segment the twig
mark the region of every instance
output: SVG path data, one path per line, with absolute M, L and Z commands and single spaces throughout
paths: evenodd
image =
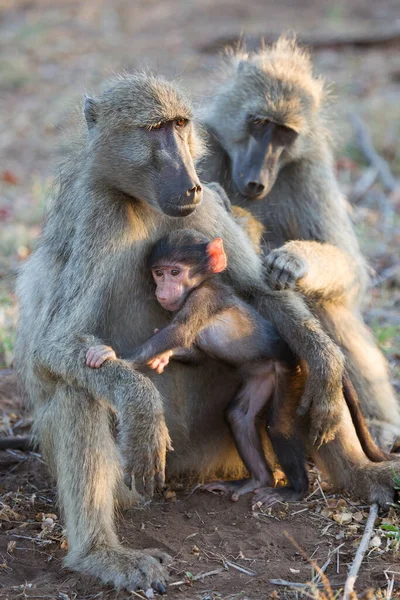
M 227 570 L 224 568 L 221 568 L 211 571 L 194 576 L 190 578 L 190 581 L 196 581 L 200 579 L 202 579 L 206 577 L 216 575 Z M 187 583 L 186 579 L 181 581 L 175 582 L 169 584 L 168 587 L 178 586 Z
M 341 547 L 345 545 L 342 543 L 329 554 L 329 556 L 326 561 L 322 567 L 320 567 L 320 574 L 318 574 L 313 582 L 314 583 L 318 583 L 321 579 L 323 572 L 324 574 L 331 561 L 332 557 L 336 552 L 338 557 L 339 551 Z
M 377 169 L 383 184 L 387 191 L 392 192 L 399 186 L 399 184 L 394 177 L 388 164 L 376 151 L 373 145 L 370 134 L 362 120 L 357 114 L 353 113 L 350 116 L 355 132 L 356 139 L 361 150 L 371 165 Z
M 327 501 L 327 499 L 325 495 L 319 480 L 319 478 L 318 476 L 316 480 L 319 488 L 319 489 L 327 507 L 329 507 L 329 505 Z
M 323 587 L 327 593 L 329 598 L 333 598 L 334 596 L 330 581 L 326 576 L 324 572 L 319 566 L 316 561 L 310 560 L 305 551 L 287 531 L 283 531 L 285 536 L 293 545 L 298 551 L 302 557 L 313 566 L 319 576 Z
M 347 600 L 350 598 L 350 594 L 354 591 L 354 587 L 362 561 L 369 544 L 373 531 L 374 526 L 378 515 L 378 504 L 374 502 L 371 506 L 364 533 L 358 548 L 352 565 L 345 583 L 343 600 Z
M 392 278 L 399 274 L 400 274 L 400 264 L 396 264 L 385 269 L 373 279 L 370 285 L 370 287 L 375 287 L 380 284 L 387 280 Z
M 363 197 L 368 191 L 374 183 L 378 175 L 378 170 L 374 167 L 370 167 L 364 171 L 358 180 L 355 184 L 350 194 L 350 199 L 353 204 L 357 204 Z
M 366 31 L 352 30 L 337 31 L 331 32 L 325 30 L 304 32 L 297 37 L 298 41 L 302 44 L 311 46 L 315 48 L 334 48 L 339 49 L 349 47 L 356 47 L 363 48 L 373 46 L 386 46 L 398 41 L 400 37 L 400 28 L 399 23 L 395 22 L 384 26 L 373 27 Z M 264 45 L 275 42 L 277 38 L 276 32 L 271 32 L 265 31 L 253 36 L 241 36 L 242 40 L 245 44 L 247 50 L 252 51 L 256 50 L 260 47 L 262 35 Z M 199 49 L 205 53 L 214 53 L 227 45 L 235 45 L 238 41 L 238 37 L 236 33 L 232 33 L 215 39 Z
M 245 574 L 250 576 L 254 576 L 258 574 L 257 573 L 253 571 L 247 569 L 230 561 L 226 560 L 224 560 L 224 565 L 230 566 L 231 567 Z
M 281 579 L 270 579 L 269 582 L 274 585 L 291 586 L 289 587 L 298 588 L 305 588 L 309 587 L 309 583 L 298 583 L 285 580 Z

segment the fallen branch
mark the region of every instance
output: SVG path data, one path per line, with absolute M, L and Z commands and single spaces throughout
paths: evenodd
M 337 31 L 333 32 L 327 31 L 312 31 L 300 33 L 296 36 L 300 44 L 314 47 L 318 49 L 354 47 L 363 48 L 373 46 L 386 46 L 394 43 L 398 43 L 400 39 L 400 27 L 399 23 L 395 22 L 391 24 L 389 23 L 383 27 L 379 26 L 366 31 L 353 30 Z M 261 32 L 257 35 L 253 36 L 239 36 L 234 33 L 222 37 L 218 37 L 200 48 L 200 51 L 207 53 L 214 53 L 218 51 L 223 47 L 227 45 L 234 45 L 241 41 L 244 42 L 248 51 L 255 51 L 263 44 L 269 44 L 275 42 L 279 36 L 274 32 Z
M 376 151 L 373 145 L 370 134 L 366 126 L 360 117 L 357 114 L 353 113 L 349 116 L 353 125 L 357 142 L 359 147 L 369 162 L 378 172 L 384 186 L 387 191 L 392 192 L 399 186 L 399 184 L 394 177 L 388 164 Z
M 364 533 L 358 548 L 352 565 L 345 583 L 343 600 L 348 600 L 353 591 L 360 567 L 366 551 L 368 548 L 378 514 L 378 505 L 375 503 L 371 505 Z
M 357 204 L 365 195 L 369 190 L 375 182 L 378 175 L 378 170 L 374 167 L 370 167 L 365 170 L 359 179 L 355 184 L 350 194 L 350 200 L 353 204 Z
M 225 568 L 220 568 L 214 570 L 191 577 L 186 580 L 182 580 L 175 582 L 169 584 L 168 587 L 183 585 L 190 581 L 190 582 L 195 581 L 211 576 L 216 575 L 222 572 L 228 570 Z
M 237 570 L 247 575 L 251 576 L 255 576 L 258 574 L 257 573 L 251 570 L 245 568 L 239 565 L 228 560 L 225 560 L 223 564 L 227 566 Z

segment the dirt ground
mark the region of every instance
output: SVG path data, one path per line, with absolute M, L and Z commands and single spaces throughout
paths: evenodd
M 343 0 L 333 3 L 326 0 L 218 0 L 165 1 L 147 0 L 85 0 L 0 0 L 0 367 L 11 368 L 17 311 L 13 290 L 15 274 L 21 262 L 29 254 L 40 231 L 43 210 L 53 171 L 62 150 L 62 131 L 68 122 L 68 114 L 84 91 L 95 91 L 102 80 L 118 70 L 149 67 L 170 77 L 179 77 L 196 100 L 207 94 L 222 45 L 243 36 L 253 48 L 262 35 L 269 41 L 285 30 L 294 29 L 305 42 L 312 43 L 316 70 L 332 80 L 337 101 L 333 123 L 338 132 L 337 171 L 344 191 L 352 197 L 354 219 L 364 251 L 377 274 L 366 308 L 366 317 L 390 363 L 394 386 L 400 388 L 400 275 L 396 267 L 400 237 L 400 194 L 390 192 L 378 178 L 360 195 L 356 195 L 357 185 L 370 168 L 354 141 L 347 114 L 355 110 L 369 127 L 376 147 L 389 164 L 395 177 L 400 177 L 400 5 L 398 0 Z M 131 547 L 163 547 L 174 557 L 167 598 L 212 600 L 316 597 L 320 589 L 333 599 L 343 585 L 369 511 L 355 500 L 321 491 L 317 474 L 311 470 L 312 496 L 305 502 L 263 511 L 246 498 L 235 504 L 223 498 L 184 488 L 168 492 L 145 508 L 126 512 L 119 519 L 120 534 Z M 53 487 L 38 454 L 0 453 L 0 598 L 111 599 L 136 597 L 75 574 L 61 567 L 66 545 Z M 398 524 L 395 510 L 380 516 L 371 548 L 363 564 L 357 586 L 360 598 L 372 587 L 377 597 L 389 598 L 390 580 L 395 580 L 391 597 L 400 597 L 400 560 L 391 540 L 384 535 L 380 524 Z M 0 435 L 26 432 L 30 422 L 12 396 L 0 398 Z M 307 557 L 326 568 L 332 592 Z M 295 587 L 275 583 L 293 582 Z

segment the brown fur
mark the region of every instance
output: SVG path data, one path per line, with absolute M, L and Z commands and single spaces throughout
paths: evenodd
M 171 160 L 170 152 L 160 153 L 152 141 L 151 123 L 168 118 L 164 133 L 170 132 L 177 145 L 171 148 L 174 169 L 179 167 L 180 180 L 196 181 L 192 158 L 198 146 L 188 103 L 175 87 L 164 80 L 139 74 L 122 78 L 105 95 L 85 101 L 85 115 L 89 128 L 63 163 L 39 247 L 27 261 L 18 282 L 20 317 L 16 354 L 19 375 L 34 416 L 34 435 L 56 479 L 59 498 L 65 517 L 69 547 L 66 565 L 119 587 L 165 590 L 167 556 L 156 550 L 131 550 L 121 545 L 115 531 L 114 508 L 119 501 L 124 507 L 130 501 L 122 486 L 122 469 L 114 432 L 116 418 L 122 441 L 127 429 L 135 432 L 132 450 L 136 483 L 144 479 L 150 492 L 155 479 L 162 480 L 170 435 L 175 451 L 168 454 L 168 473 L 209 476 L 217 471 L 234 472 L 240 465 L 223 414 L 238 384 L 234 370 L 208 358 L 196 368 L 173 362 L 163 375 L 148 376 L 132 369 L 124 359 L 112 360 L 97 371 L 86 366 L 86 351 L 92 345 L 108 343 L 126 358 L 168 320 L 151 292 L 150 279 L 145 266 L 146 256 L 157 238 L 176 228 L 192 228 L 212 237 L 222 237 L 228 258 L 230 279 L 238 295 L 257 288 L 262 276 L 262 264 L 246 236 L 218 200 L 216 192 L 205 187 L 202 202 L 184 218 L 166 216 L 165 210 L 181 206 L 186 193 L 176 195 L 176 176 L 160 178 Z M 328 469 L 338 486 L 346 487 L 369 501 L 389 502 L 393 498 L 392 465 L 370 463 L 363 452 L 350 419 L 343 405 L 336 439 L 316 452 L 320 464 Z M 174 119 L 185 117 L 189 121 L 186 128 L 177 134 Z
M 223 65 L 221 81 L 202 111 L 202 118 L 209 131 L 210 154 L 202 165 L 203 179 L 219 181 L 233 202 L 251 212 L 265 228 L 263 245 L 271 283 L 279 289 L 291 288 L 301 292 L 327 332 L 341 347 L 346 357 L 347 367 L 367 419 L 381 421 L 381 427 L 373 431 L 383 446 L 390 445 L 390 431 L 400 432 L 400 409 L 388 377 L 386 362 L 360 316 L 360 309 L 368 281 L 366 262 L 361 254 L 345 201 L 340 191 L 334 172 L 327 88 L 323 80 L 313 75 L 310 56 L 292 40 L 283 37 L 275 44 L 254 54 L 244 52 L 230 53 Z M 269 182 L 272 187 L 262 198 L 250 199 L 239 193 L 234 180 L 234 164 L 246 140 L 246 120 L 250 114 L 261 114 L 263 118 L 293 130 L 298 136 L 280 155 L 275 180 Z M 239 161 L 236 169 L 242 170 Z

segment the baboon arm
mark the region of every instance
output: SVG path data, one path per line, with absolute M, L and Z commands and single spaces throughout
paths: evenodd
M 127 361 L 118 359 L 105 362 L 100 369 L 92 369 L 86 365 L 86 354 L 89 347 L 104 344 L 103 340 L 90 335 L 77 335 L 76 337 L 70 336 L 47 341 L 40 349 L 35 351 L 34 359 L 36 368 L 43 371 L 44 375 L 55 376 L 74 386 L 78 386 L 86 390 L 95 398 L 105 398 L 119 408 L 125 394 L 123 390 L 136 389 L 138 377 L 145 377 L 134 371 Z M 162 411 L 162 405 L 160 401 L 160 406 L 153 406 Z
M 207 325 L 210 321 L 223 307 L 223 303 L 219 301 L 222 296 L 218 292 L 218 285 L 209 283 L 209 285 L 205 284 L 193 291 L 186 300 L 184 305 L 175 316 L 172 322 L 139 347 L 127 361 L 136 364 L 144 364 L 153 358 L 169 350 L 176 350 L 180 348 L 188 348 L 192 346 L 199 331 Z
M 272 266 L 278 276 L 285 277 L 291 279 L 298 289 L 307 296 L 319 299 L 340 301 L 348 304 L 355 300 L 361 291 L 364 283 L 360 269 L 356 268 L 358 257 L 351 256 L 348 252 L 329 243 L 322 243 L 315 241 L 294 240 L 286 243 L 282 247 L 272 251 L 266 258 L 267 266 Z
M 205 357 L 205 353 L 196 346 L 193 345 L 188 348 L 177 348 L 173 350 L 172 359 L 181 362 L 191 364 L 197 364 L 203 361 Z

